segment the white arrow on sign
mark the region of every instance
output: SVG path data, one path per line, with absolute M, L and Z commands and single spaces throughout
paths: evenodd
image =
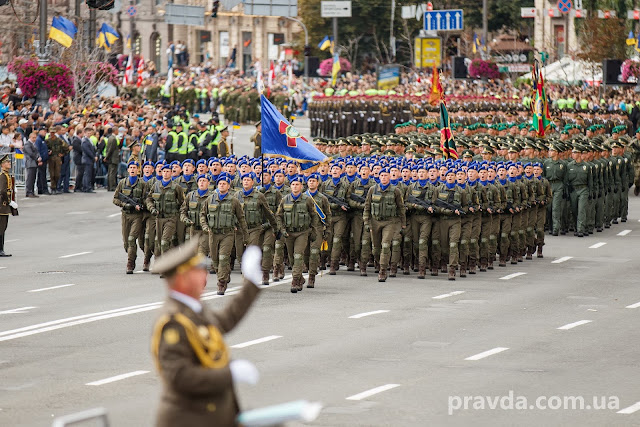
M 460 12 L 458 12 L 454 15 L 456 15 L 456 28 L 458 29 L 462 28 L 461 23 L 460 25 L 460 20 L 461 16 Z
M 441 15 L 440 13 L 436 13 L 436 28 L 437 30 L 441 30 L 441 23 L 440 21 Z
M 445 15 L 445 19 L 447 27 L 445 28 L 447 29 L 451 29 L 451 17 L 449 13 L 447 12 Z
M 37 307 L 28 306 L 30 307 L 25 307 L 13 309 L 12 310 L 0 311 L 0 315 L 5 314 L 22 314 L 28 312 L 28 311 L 36 308 Z

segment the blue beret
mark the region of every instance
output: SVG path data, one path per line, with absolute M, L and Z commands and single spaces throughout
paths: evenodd
M 291 183 L 296 182 L 303 183 L 304 179 L 303 181 L 303 177 L 297 174 L 289 178 L 289 182 Z
M 196 162 L 196 167 L 197 167 L 202 164 L 205 165 L 207 164 L 205 160 L 203 159 L 201 159 Z
M 191 164 L 191 165 L 195 166 L 195 163 L 193 159 L 187 159 L 182 162 L 182 167 L 187 164 Z
M 166 163 L 166 161 L 164 160 L 160 161 L 159 161 L 155 163 L 154 168 L 160 165 L 165 165 Z
M 382 168 L 379 172 L 379 174 L 383 174 L 384 173 L 389 174 L 390 172 L 389 168 Z
M 247 178 L 251 178 L 252 180 L 256 178 L 255 174 L 253 172 L 249 172 L 241 175 L 241 179 Z
M 200 181 L 198 180 L 203 179 L 209 180 L 209 177 L 205 174 L 200 174 L 199 176 L 198 174 L 196 181 Z
M 180 166 L 180 162 L 176 160 L 177 161 L 173 161 L 169 164 L 172 169 L 173 167 L 174 166 Z
M 275 175 L 279 174 L 283 174 L 283 175 L 285 174 L 283 170 L 279 169 L 275 171 L 274 174 Z
M 154 164 L 150 161 L 146 161 L 145 163 L 144 161 L 143 168 L 147 166 L 151 166 L 154 167 Z
M 130 162 L 129 162 L 127 166 L 128 167 L 134 165 L 137 167 L 139 167 L 140 166 L 138 162 L 134 160 Z
M 224 181 L 230 184 L 231 184 L 232 180 L 231 176 L 228 175 L 230 174 L 225 173 L 221 173 L 218 177 L 217 182 Z
M 456 174 L 457 172 L 457 170 L 453 168 L 449 168 L 446 172 L 446 175 L 451 174 Z
M 524 167 L 525 168 L 530 166 L 533 167 L 534 165 L 533 163 L 529 162 L 525 164 Z
M 171 166 L 168 164 L 164 164 L 161 170 L 171 170 Z
M 317 173 L 311 173 L 307 178 L 307 182 L 310 179 L 315 179 L 319 181 L 320 181 L 320 175 Z

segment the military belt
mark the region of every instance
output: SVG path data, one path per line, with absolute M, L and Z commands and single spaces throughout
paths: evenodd
M 169 214 L 160 214 L 160 212 L 157 216 L 157 218 L 162 218 L 160 219 L 169 218 L 173 218 L 177 216 L 177 213 Z
M 580 188 L 584 188 L 588 186 L 589 185 L 584 184 L 582 185 L 576 185 L 573 187 L 577 189 Z
M 214 234 L 225 234 L 234 231 L 234 228 L 230 227 L 232 228 L 211 229 L 211 232 Z
M 291 227 L 286 231 L 293 232 L 299 232 L 304 231 L 310 228 L 308 227 Z

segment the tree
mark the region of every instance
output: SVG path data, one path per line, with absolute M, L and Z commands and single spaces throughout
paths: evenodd
M 597 63 L 601 63 L 605 59 L 611 58 L 620 59 L 626 58 L 626 45 L 627 31 L 623 20 L 619 19 L 600 19 L 596 17 L 590 17 L 584 21 L 578 33 L 581 49 L 577 56 L 581 59 Z

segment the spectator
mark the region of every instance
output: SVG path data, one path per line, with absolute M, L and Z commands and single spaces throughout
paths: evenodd
M 36 141 L 38 137 L 37 133 L 32 132 L 24 144 L 25 163 L 26 171 L 26 197 L 31 198 L 38 198 L 34 189 L 37 171 L 39 166 L 44 163 L 36 146 Z
M 39 195 L 45 194 L 50 195 L 50 193 L 47 187 L 47 167 L 49 156 L 51 153 L 45 140 L 47 132 L 46 126 L 41 126 L 38 131 L 36 142 L 36 147 L 38 150 L 41 161 L 38 163 L 37 186 Z
M 94 129 L 91 128 L 87 128 L 81 142 L 81 148 L 82 154 L 81 161 L 83 172 L 83 178 L 81 191 L 89 193 L 93 193 L 94 164 L 99 161 L 96 152 L 96 148 L 90 140 L 94 133 Z

